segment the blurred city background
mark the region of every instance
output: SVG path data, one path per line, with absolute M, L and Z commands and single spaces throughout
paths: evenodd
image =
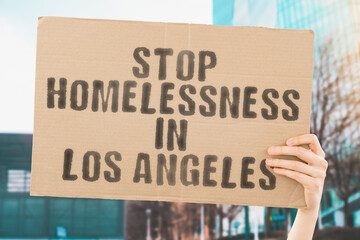
M 37 16 L 63 16 L 128 20 L 195 23 L 236 26 L 257 26 L 292 29 L 313 29 L 315 34 L 314 68 L 311 131 L 317 135 L 326 153 L 329 167 L 314 239 L 360 239 L 360 126 L 360 12 L 360 0 L 188 0 L 175 1 L 157 0 L 102 1 L 98 0 L 43 0 L 27 1 L 0 0 L 0 238 L 13 239 L 35 238 L 40 239 L 58 238 L 87 239 L 275 239 L 285 239 L 296 214 L 296 209 L 253 207 L 223 205 L 138 201 L 127 201 L 38 197 L 29 197 L 31 161 L 36 40 Z

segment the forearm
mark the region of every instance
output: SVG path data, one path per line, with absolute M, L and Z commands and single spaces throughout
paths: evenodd
M 316 225 L 318 214 L 318 212 L 316 211 L 309 212 L 303 211 L 299 209 L 296 216 L 294 223 L 288 236 L 288 240 L 311 240 L 313 237 L 314 230 Z

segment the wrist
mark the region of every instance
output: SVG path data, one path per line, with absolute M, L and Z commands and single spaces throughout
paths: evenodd
M 319 213 L 319 210 L 317 209 L 298 209 L 298 213 L 297 214 L 301 216 L 306 216 L 309 220 L 313 220 L 316 221 L 318 217 Z

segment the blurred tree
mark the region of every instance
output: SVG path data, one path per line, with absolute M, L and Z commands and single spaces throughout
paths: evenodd
M 223 223 L 224 215 L 223 206 L 222 204 L 218 204 L 216 205 L 217 211 L 217 213 L 219 217 L 219 234 L 220 238 L 223 237 Z
M 265 213 L 264 234 L 266 238 L 269 238 L 270 236 L 270 231 L 272 219 L 271 214 L 272 216 L 272 207 L 268 207 L 265 209 Z
M 233 234 L 231 233 L 232 223 L 233 221 L 236 217 L 244 208 L 244 206 L 232 205 L 223 205 L 222 207 L 223 213 L 223 217 L 228 219 L 229 224 L 228 231 L 228 235 L 230 236 Z
M 150 218 L 151 224 L 151 237 L 154 239 L 174 239 L 174 219 L 176 219 L 176 213 L 174 212 L 173 203 L 169 202 L 138 201 L 127 201 L 126 212 L 127 210 L 126 229 L 127 239 L 145 239 L 147 227 L 146 222 L 147 218 L 146 213 L 146 209 L 151 209 L 151 214 Z
M 313 97 L 312 102 L 311 132 L 317 135 L 324 150 L 329 164 L 328 173 L 326 184 L 334 188 L 339 198 L 344 201 L 344 207 L 345 221 L 346 225 L 351 226 L 352 222 L 348 207 L 348 200 L 350 196 L 360 190 L 360 171 L 359 146 L 360 134 L 359 121 L 360 119 L 359 68 L 358 64 L 353 63 L 357 56 L 348 56 L 343 59 L 339 59 L 335 51 L 334 44 L 331 39 L 326 43 L 319 46 L 314 65 Z
M 216 216 L 217 208 L 216 204 L 206 204 L 205 212 L 207 220 L 207 223 L 209 240 L 215 240 L 216 238 Z
M 184 203 L 183 206 L 183 210 L 181 211 L 182 215 L 182 223 L 181 221 L 182 226 L 184 239 L 193 239 L 195 233 L 196 234 L 200 234 L 200 204 L 188 203 Z
M 146 231 L 146 209 L 151 209 L 151 235 L 153 239 L 161 240 L 176 239 L 187 239 L 191 240 L 199 238 L 200 230 L 200 204 L 176 202 L 163 202 L 141 201 L 127 201 L 127 214 L 126 212 L 127 219 L 126 228 L 127 239 L 145 239 Z M 217 208 L 215 204 L 205 204 L 205 239 L 215 240 L 216 238 L 215 223 Z
M 143 203 L 142 201 L 126 201 L 126 238 L 130 240 L 135 239 L 145 239 L 146 235 L 146 207 Z

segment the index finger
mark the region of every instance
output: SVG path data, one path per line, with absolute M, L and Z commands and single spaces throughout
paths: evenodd
M 317 137 L 315 134 L 304 134 L 306 135 L 302 135 L 294 137 L 293 137 L 287 140 L 286 144 L 289 146 L 293 146 L 305 144 L 309 145 L 311 151 L 320 156 L 324 158 L 325 157 L 325 153 L 323 150 Z

